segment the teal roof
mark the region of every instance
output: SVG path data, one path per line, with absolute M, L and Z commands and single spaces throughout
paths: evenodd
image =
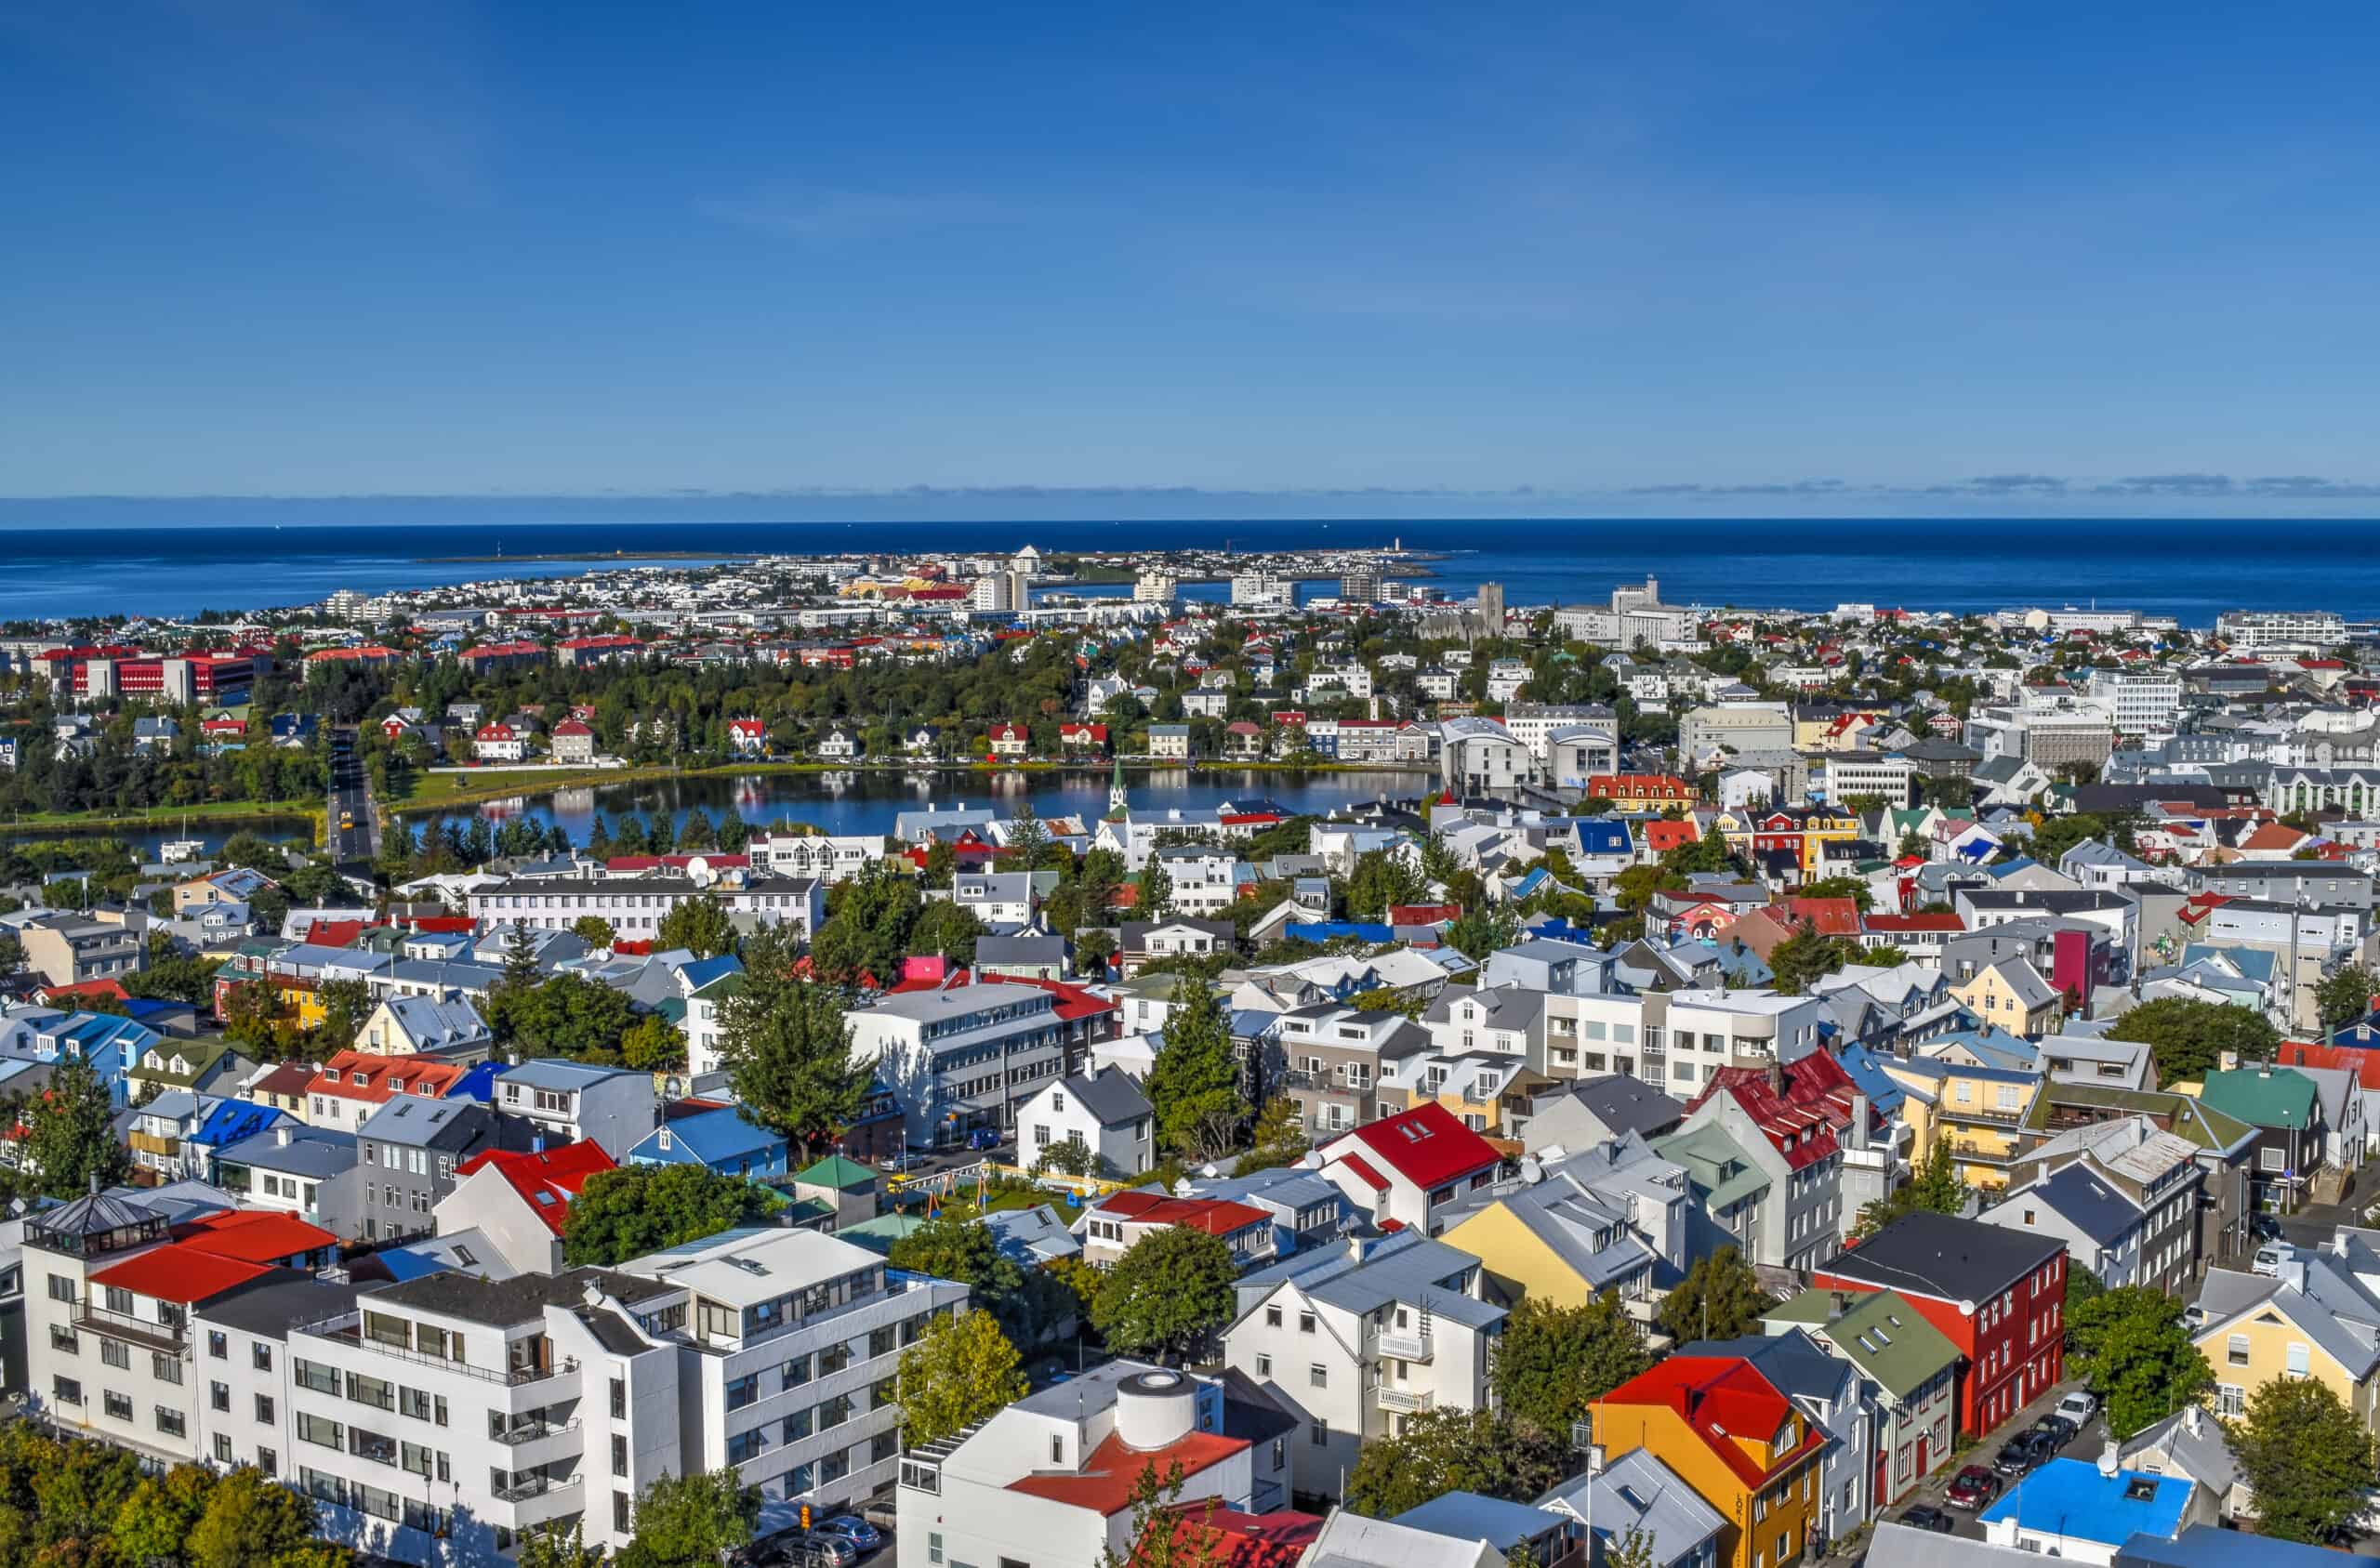
M 2211 1107 L 2256 1126 L 2269 1127 L 2304 1127 L 2311 1125 L 2317 1100 L 2314 1082 L 2290 1068 L 2246 1068 L 2206 1073 L 2201 1097 Z

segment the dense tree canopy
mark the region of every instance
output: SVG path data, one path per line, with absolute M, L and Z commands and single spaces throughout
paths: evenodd
M 572 1265 L 610 1266 L 650 1253 L 700 1239 L 740 1225 L 758 1223 L 784 1206 L 784 1199 L 769 1188 L 744 1179 L 719 1175 L 695 1163 L 662 1166 L 628 1166 L 590 1177 L 570 1206 L 564 1225 L 565 1260 Z
M 2235 1052 L 2241 1062 L 2271 1060 L 2280 1041 L 2279 1030 L 2259 1012 L 2241 1007 L 2182 998 L 2165 998 L 2141 1003 L 2123 1013 L 2108 1032 L 2108 1038 L 2149 1044 L 2151 1048 L 2161 1085 L 2195 1080 L 2219 1066 L 2224 1052 Z

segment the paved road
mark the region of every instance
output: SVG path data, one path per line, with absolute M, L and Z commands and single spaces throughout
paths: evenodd
M 2057 1385 L 1994 1430 L 1962 1456 L 1937 1469 L 1907 1496 L 1884 1512 L 1882 1519 L 1898 1523 L 1909 1508 L 1922 1504 L 1944 1509 L 1957 1522 L 1954 1535 L 1972 1539 L 1983 1538 L 1977 1514 L 1945 1507 L 1944 1496 L 1951 1481 L 1967 1466 L 1979 1465 L 1989 1469 L 2004 1443 L 2055 1409 L 2059 1400 L 2081 1386 L 2079 1382 L 2069 1381 Z M 2059 1456 L 2096 1461 L 2109 1438 L 2103 1418 L 2096 1416 L 2060 1450 Z M 1863 1533 L 1852 1547 L 1848 1561 L 1864 1558 L 1869 1537 Z M 2002 1478 L 2003 1494 L 2015 1478 Z M 1846 1561 L 1838 1556 L 1828 1561 Z
M 332 742 L 331 779 L 327 803 L 326 848 L 334 863 L 343 869 L 359 868 L 366 872 L 377 855 L 378 840 L 367 780 L 353 745 L 353 730 L 345 728 L 334 731 Z

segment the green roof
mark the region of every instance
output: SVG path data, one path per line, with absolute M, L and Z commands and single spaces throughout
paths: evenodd
M 2050 1113 L 2055 1107 L 2076 1107 L 2118 1113 L 2133 1113 L 2171 1120 L 2171 1130 L 2202 1150 L 2226 1151 L 2238 1145 L 2254 1132 L 2254 1127 L 2233 1115 L 2189 1096 L 2168 1091 L 2138 1090 L 2047 1080 L 2028 1109 L 2024 1124 L 2031 1130 L 2048 1132 Z
M 1765 1315 L 1767 1322 L 1800 1325 L 1825 1338 L 1897 1398 L 1904 1399 L 1959 1359 L 1961 1351 L 1898 1293 L 1887 1290 L 1852 1294 L 1839 1315 L 1835 1310 L 1837 1292 L 1811 1288 L 1779 1305 Z
M 848 1241 L 879 1254 L 888 1254 L 892 1245 L 926 1223 L 925 1218 L 895 1211 L 840 1229 L 835 1232 L 838 1239 Z
M 2310 1125 L 2317 1099 L 2314 1082 L 2290 1068 L 2262 1069 L 2248 1068 L 2206 1073 L 2200 1099 L 2209 1105 L 2252 1125 L 2266 1127 L 2303 1127 Z
M 1691 1184 L 1703 1194 L 1706 1208 L 1722 1209 L 1769 1186 L 1768 1177 L 1716 1123 L 1708 1123 L 1650 1142 L 1654 1152 L 1686 1167 Z
M 874 1172 L 839 1153 L 823 1158 L 797 1173 L 793 1179 L 805 1185 L 825 1186 L 842 1191 L 874 1188 L 877 1179 Z

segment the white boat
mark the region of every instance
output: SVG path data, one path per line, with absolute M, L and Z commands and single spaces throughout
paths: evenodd
M 159 848 L 160 863 L 167 864 L 187 863 L 203 858 L 207 850 L 205 841 L 195 839 L 182 839 L 165 843 Z

